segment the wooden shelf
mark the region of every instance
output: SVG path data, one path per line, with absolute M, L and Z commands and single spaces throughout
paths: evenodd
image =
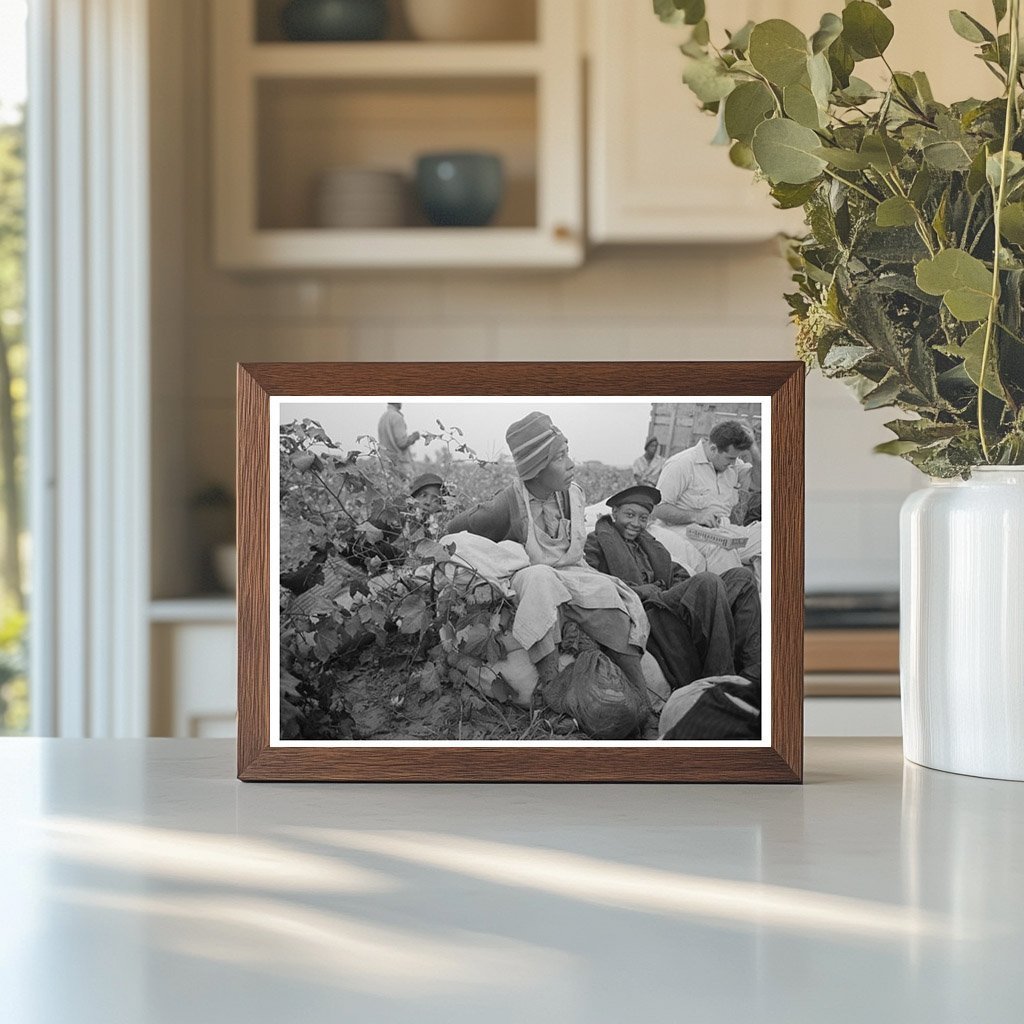
M 237 246 L 221 246 L 220 265 L 230 269 L 247 269 L 257 266 L 290 269 L 314 269 L 320 267 L 357 268 L 371 266 L 411 268 L 433 265 L 452 267 L 571 267 L 579 264 L 578 239 L 571 234 L 549 239 L 530 228 L 473 228 L 407 228 L 375 231 L 358 231 L 315 229 L 257 231 L 239 239 Z
M 536 0 L 536 41 L 446 44 L 402 40 L 358 43 L 255 42 L 257 7 L 252 0 L 220 0 L 211 5 L 212 57 L 213 241 L 217 265 L 232 270 L 467 267 L 556 268 L 578 266 L 584 258 L 581 31 L 579 5 L 562 0 Z M 492 228 L 436 229 L 418 225 L 419 211 L 410 212 L 405 229 L 353 230 L 318 229 L 314 198 L 321 174 L 336 167 L 365 167 L 411 174 L 420 153 L 447 150 L 497 152 L 505 166 L 506 193 Z
M 536 43 L 489 43 L 439 44 L 415 42 L 378 43 L 265 43 L 252 45 L 241 60 L 255 78 L 404 78 L 422 76 L 437 78 L 473 76 L 486 77 L 534 76 L 542 71 L 545 54 Z

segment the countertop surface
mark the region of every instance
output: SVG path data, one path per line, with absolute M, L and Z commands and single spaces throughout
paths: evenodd
M 6 1024 L 217 1022 L 615 1022 L 681 1020 L 696 1022 L 1016 1022 L 1024 1018 L 1024 785 L 943 774 L 902 762 L 899 740 L 808 740 L 805 786 L 246 785 L 235 782 L 233 742 L 186 740 L 98 741 L 0 740 L 0 864 L 3 884 L 0 989 Z

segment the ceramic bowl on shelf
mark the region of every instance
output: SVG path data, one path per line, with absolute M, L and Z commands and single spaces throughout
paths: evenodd
M 404 0 L 404 9 L 409 26 L 416 38 L 425 41 L 475 41 L 520 40 L 532 37 L 534 14 L 532 3 L 527 0 L 431 0 Z
M 408 204 L 408 185 L 406 177 L 398 172 L 359 167 L 341 167 L 326 171 L 319 180 L 316 198 L 316 225 L 321 228 L 360 229 L 398 228 L 405 224 Z
M 449 227 L 480 227 L 490 223 L 500 207 L 504 194 L 504 175 L 502 159 L 496 154 L 480 152 L 445 152 L 425 154 L 418 158 L 416 170 L 416 191 L 423 210 L 431 225 Z
M 286 39 L 293 41 L 366 41 L 382 39 L 387 28 L 388 18 L 387 0 L 289 0 L 281 13 L 281 26 Z

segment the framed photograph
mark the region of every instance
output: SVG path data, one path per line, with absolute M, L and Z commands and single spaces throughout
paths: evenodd
M 302 363 L 238 366 L 238 775 L 244 781 L 605 781 L 799 782 L 802 778 L 803 620 L 803 365 L 798 362 L 520 363 Z

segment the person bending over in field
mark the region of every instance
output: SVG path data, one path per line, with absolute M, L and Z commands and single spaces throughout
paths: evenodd
M 642 600 L 651 627 L 647 648 L 655 656 L 673 691 L 698 679 L 737 674 L 759 683 L 761 672 L 760 624 L 761 607 L 756 581 L 749 569 L 730 569 L 721 576 L 707 571 L 693 575 L 673 561 L 668 550 L 646 530 L 651 514 L 662 498 L 655 487 L 640 485 L 626 488 L 606 499 L 612 515 L 602 516 L 586 540 L 585 555 L 591 567 L 619 578 L 632 588 Z
M 448 536 L 466 532 L 501 545 L 503 555 L 523 558 L 509 579 L 518 604 L 512 632 L 536 666 L 541 685 L 551 681 L 557 673 L 562 617 L 572 620 L 598 644 L 640 694 L 643 706 L 650 708 L 641 662 L 648 634 L 647 620 L 640 598 L 622 581 L 595 571 L 584 559 L 586 532 L 584 521 L 585 498 L 582 488 L 574 482 L 574 467 L 565 437 L 546 414 L 534 411 L 509 426 L 505 436 L 515 464 L 517 479 L 492 498 L 459 515 L 448 524 Z M 516 542 L 511 548 L 501 542 Z

